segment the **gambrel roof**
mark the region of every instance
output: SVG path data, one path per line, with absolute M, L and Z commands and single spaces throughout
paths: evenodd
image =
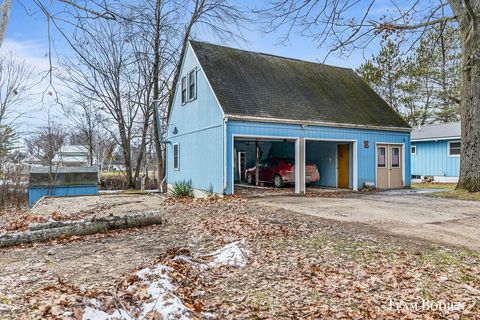
M 236 116 L 304 121 L 377 127 L 410 128 L 407 122 L 395 111 L 351 69 L 252 52 L 196 41 L 189 41 L 201 65 L 226 116 Z

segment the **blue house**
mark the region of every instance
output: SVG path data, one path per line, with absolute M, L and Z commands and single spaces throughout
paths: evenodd
M 460 122 L 451 122 L 453 123 L 434 124 L 421 126 L 413 129 L 411 136 L 411 170 L 413 179 L 425 179 L 427 176 L 437 182 L 450 182 L 454 183 L 458 182 L 460 170 L 461 136 L 461 126 Z
M 294 181 L 296 193 L 305 192 L 306 163 L 316 163 L 320 174 L 320 180 L 314 184 L 319 187 L 347 188 L 354 190 L 367 186 L 382 188 L 399 188 L 410 185 L 410 152 L 410 126 L 351 69 L 235 49 L 191 40 L 181 65 L 181 76 L 168 120 L 166 169 L 167 174 L 166 181 L 170 188 L 177 182 L 190 180 L 197 196 L 208 190 L 218 194 L 235 194 L 235 185 L 245 183 L 245 170 L 253 166 L 263 165 L 273 158 L 289 159 L 295 163 Z

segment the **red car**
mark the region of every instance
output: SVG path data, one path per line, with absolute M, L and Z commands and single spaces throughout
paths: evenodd
M 259 182 L 266 183 L 271 183 L 276 187 L 282 187 L 286 184 L 295 182 L 295 163 L 293 159 L 270 158 L 262 161 L 259 164 Z M 306 165 L 306 183 L 318 182 L 320 178 L 319 172 L 316 164 L 308 163 Z M 251 184 L 255 184 L 255 180 L 256 176 L 255 171 L 257 168 L 253 167 L 246 170 L 245 174 L 247 183 Z

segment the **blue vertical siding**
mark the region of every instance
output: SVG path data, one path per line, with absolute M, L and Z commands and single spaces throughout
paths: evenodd
M 181 93 L 180 84 L 176 91 L 172 110 L 169 121 L 167 137 L 167 156 L 166 161 L 167 183 L 172 184 L 184 180 L 191 180 L 194 188 L 202 190 L 213 188 L 213 192 L 223 193 L 224 189 L 223 177 L 224 157 L 224 134 L 223 113 L 192 50 L 188 47 L 184 61 L 182 65 L 181 76 L 186 76 L 192 70 L 197 70 L 197 98 L 183 105 L 181 103 Z M 179 143 L 180 155 L 179 159 L 180 165 L 179 170 L 173 170 L 173 147 L 175 143 Z M 173 134 L 176 127 L 177 134 Z
M 314 163 L 318 166 L 320 177 L 320 181 L 316 184 L 320 186 L 333 187 L 337 187 L 337 144 L 333 142 L 309 141 L 306 144 L 306 163 Z
M 411 159 L 412 175 L 429 176 L 459 177 L 460 167 L 460 157 L 456 156 L 448 156 L 448 140 L 440 140 L 438 141 L 424 141 L 412 142 L 412 145 L 416 145 L 416 155 L 411 155 Z M 455 142 L 459 140 L 451 140 Z
M 375 154 L 375 144 L 380 142 L 391 143 L 404 144 L 405 185 L 410 185 L 410 132 L 404 132 L 377 130 L 357 129 L 313 126 L 308 126 L 304 128 L 301 125 L 273 123 L 250 122 L 238 121 L 229 121 L 227 124 L 227 188 L 226 193 L 232 193 L 232 176 L 231 172 L 232 164 L 232 143 L 234 135 L 257 136 L 284 137 L 290 137 L 294 138 L 299 137 L 314 139 L 322 139 L 357 140 L 358 156 L 358 185 L 360 189 L 364 183 L 370 183 L 374 184 L 376 179 Z M 368 141 L 370 147 L 364 148 L 364 141 Z

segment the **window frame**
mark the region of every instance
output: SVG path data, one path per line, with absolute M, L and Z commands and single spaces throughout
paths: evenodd
M 460 157 L 461 155 L 461 140 L 451 140 L 453 141 L 448 141 L 448 156 L 451 157 Z M 453 144 L 454 143 L 458 143 L 460 144 L 459 153 L 460 154 L 452 154 L 451 151 L 451 144 Z M 456 147 L 455 149 L 457 149 Z
M 397 169 L 401 168 L 401 147 L 399 146 L 391 146 L 390 148 L 392 152 L 391 151 L 390 158 L 390 168 L 393 169 Z M 394 157 L 394 153 L 393 155 L 395 149 L 399 150 L 398 151 L 398 162 L 395 166 L 393 162 Z
M 411 145 L 410 149 L 411 153 L 411 155 L 416 155 L 417 153 L 417 146 L 415 145 Z M 414 153 L 413 151 L 414 148 Z
M 197 73 L 196 68 L 188 72 L 188 90 L 187 95 L 188 101 L 194 101 L 197 97 Z M 191 80 L 191 76 L 193 73 L 193 80 L 194 84 L 193 96 L 191 96 L 191 85 L 192 87 Z
M 187 101 L 188 96 L 187 87 L 187 80 L 186 76 L 183 76 L 181 79 L 180 87 L 181 91 L 181 103 L 182 105 L 186 104 L 188 100 Z
M 175 143 L 174 145 L 173 143 L 173 170 L 178 171 L 180 170 L 180 148 L 179 143 Z M 177 150 L 176 154 L 175 156 L 175 150 Z
M 377 148 L 377 168 L 387 168 L 387 156 L 388 148 L 382 146 Z M 381 149 L 383 149 L 384 151 L 383 157 L 384 155 L 383 165 L 380 165 L 379 158 Z

